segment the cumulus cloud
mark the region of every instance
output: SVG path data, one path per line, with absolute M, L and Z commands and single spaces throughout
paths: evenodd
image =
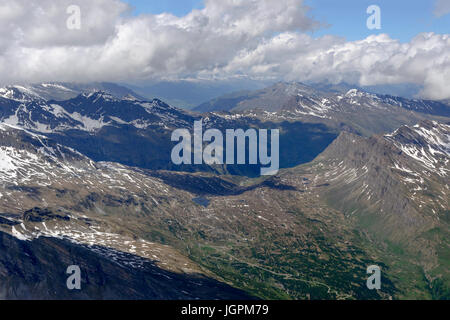
M 450 1 L 448 0 L 436 0 L 435 4 L 434 13 L 437 17 L 441 17 L 450 13 Z
M 106 41 L 113 33 L 121 15 L 128 10 L 128 6 L 118 0 L 79 0 L 75 1 L 67 0 L 32 0 L 0 0 L 0 31 L 4 49 L 15 46 L 39 48 L 50 46 L 79 46 L 94 45 Z M 78 5 L 82 13 L 82 28 L 76 32 L 67 28 L 66 23 L 69 16 L 66 9 L 73 4 Z
M 450 69 L 450 36 L 430 33 L 419 34 L 410 43 L 402 43 L 385 35 L 372 36 L 359 41 L 347 42 L 343 38 L 332 36 L 314 38 L 305 33 L 320 27 L 320 23 L 308 16 L 308 9 L 301 0 L 206 0 L 204 8 L 179 17 L 169 14 L 131 16 L 127 14 L 129 8 L 118 0 L 80 0 L 76 1 L 28 0 L 0 0 L 0 70 L 3 82 L 76 81 L 120 81 L 144 79 L 211 78 L 232 78 L 238 76 L 262 79 L 345 82 L 363 85 L 392 84 L 410 82 L 424 85 L 423 96 L 435 99 L 450 98 L 450 92 L 448 88 Z M 80 31 L 66 29 L 66 7 L 71 4 L 80 5 L 82 16 Z
M 425 86 L 421 93 L 423 97 L 434 99 L 444 99 L 450 97 L 450 90 L 448 86 L 450 73 L 450 35 L 439 35 L 431 33 L 424 33 L 417 36 L 408 43 L 401 43 L 384 34 L 371 36 L 363 40 L 348 42 L 341 38 L 328 36 L 316 39 L 304 34 L 292 33 L 283 33 L 264 42 L 253 50 L 244 50 L 229 63 L 222 71 L 231 74 L 244 70 L 254 77 L 263 76 L 276 78 L 282 75 L 285 80 L 320 81 L 326 80 L 332 83 L 347 82 L 364 86 L 386 84 L 416 83 Z

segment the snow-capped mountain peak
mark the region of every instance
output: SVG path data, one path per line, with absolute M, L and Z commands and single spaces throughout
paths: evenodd
M 434 121 L 424 121 L 414 126 L 402 126 L 393 133 L 383 136 L 387 140 L 393 142 L 396 147 L 413 161 L 421 165 L 426 171 L 437 174 L 441 176 L 447 176 L 450 171 L 449 163 L 450 159 L 450 126 L 445 124 Z
M 82 94 L 82 97 L 86 98 L 90 100 L 94 103 L 109 101 L 118 101 L 119 99 L 115 97 L 111 94 L 101 90 L 94 90 L 90 92 L 86 92 Z
M 29 88 L 25 86 L 14 85 L 12 86 L 8 86 L 1 88 L 0 89 L 0 97 L 2 97 L 6 99 L 12 100 L 20 102 L 27 102 L 35 100 L 43 100 L 43 98 L 38 94 Z

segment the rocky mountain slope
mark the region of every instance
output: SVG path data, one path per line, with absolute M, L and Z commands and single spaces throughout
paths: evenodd
M 389 98 L 384 98 L 357 91 L 347 93 L 344 98 L 336 93 L 324 93 L 300 84 L 278 84 L 268 99 L 265 94 L 261 99 L 277 107 L 280 111 L 270 112 L 264 110 L 240 111 L 233 113 L 214 112 L 200 115 L 174 108 L 157 99 L 149 101 L 142 100 L 130 95 L 120 98 L 103 91 L 84 93 L 64 101 L 46 100 L 35 94 L 40 84 L 29 90 L 13 88 L 13 94 L 4 94 L 0 99 L 0 120 L 5 123 L 21 127 L 40 134 L 45 134 L 61 144 L 71 147 L 96 161 L 112 161 L 127 165 L 150 169 L 228 173 L 239 175 L 254 176 L 260 172 L 259 166 L 187 166 L 177 166 L 172 164 L 170 157 L 171 151 L 175 144 L 170 138 L 172 131 L 181 128 L 192 131 L 194 121 L 203 119 L 204 129 L 213 128 L 221 130 L 232 129 L 280 129 L 280 168 L 287 168 L 311 161 L 331 143 L 342 130 L 369 136 L 374 133 L 390 132 L 404 124 L 416 123 L 428 118 L 445 122 L 450 118 L 433 114 L 446 114 L 434 105 L 425 107 Z M 406 108 L 417 110 L 421 112 L 411 111 Z M 148 150 L 160 150 L 155 153 Z
M 88 270 L 87 290 L 75 296 L 79 298 L 156 298 L 249 297 L 288 299 L 349 299 L 442 298 L 448 295 L 449 125 L 444 121 L 423 121 L 414 126 L 401 126 L 393 132 L 363 137 L 361 131 L 366 121 L 373 125 L 364 132 L 383 131 L 397 123 L 430 117 L 447 118 L 397 107 L 400 117 L 392 121 L 386 118 L 391 109 L 370 100 L 366 106 L 357 102 L 335 114 L 357 119 L 344 123 L 335 116 L 331 119 L 301 114 L 298 118 L 286 116 L 295 109 L 272 112 L 211 113 L 199 115 L 173 108 L 158 100 L 143 101 L 133 97 L 119 98 L 105 92 L 83 93 L 65 101 L 47 100 L 30 96 L 0 97 L 0 222 L 1 245 L 5 249 L 0 256 L 0 273 L 7 284 L 0 297 L 35 297 L 38 291 L 46 292 L 43 298 L 54 297 L 53 291 L 66 298 L 75 297 L 53 283 L 64 285 L 63 263 L 78 261 Z M 276 176 L 247 178 L 250 169 L 203 167 L 195 170 L 170 167 L 170 133 L 176 128 L 189 128 L 202 117 L 206 128 L 281 128 L 280 149 L 283 170 Z M 366 267 L 374 263 L 383 269 L 382 291 L 372 291 L 365 286 Z M 42 273 L 50 258 L 58 254 L 64 256 L 63 262 Z M 174 288 L 186 287 L 185 292 L 177 295 L 169 286 L 175 278 Z M 97 278 L 91 271 L 92 264 L 104 271 Z M 345 99 L 366 99 L 354 91 Z M 123 275 L 131 272 L 132 282 L 128 288 Z M 23 276 L 34 262 L 38 271 L 29 270 L 30 278 Z M 371 109 L 371 117 L 360 109 Z M 314 100 L 314 91 L 307 98 Z M 98 283 L 105 283 L 103 291 Z
M 200 112 L 223 111 L 242 111 L 259 109 L 270 112 L 275 112 L 288 109 L 295 109 L 299 114 L 303 112 L 312 116 L 321 117 L 332 111 L 342 110 L 352 105 L 358 105 L 362 108 L 369 108 L 397 106 L 413 111 L 437 115 L 450 116 L 449 106 L 444 102 L 416 99 L 416 100 L 386 95 L 374 94 L 358 89 L 350 89 L 343 92 L 336 90 L 328 90 L 324 88 L 318 88 L 297 82 L 285 83 L 281 82 L 260 90 L 238 92 L 217 98 L 197 107 L 195 110 Z
M 28 95 L 24 98 L 0 98 L 0 120 L 7 124 L 18 126 L 37 133 L 47 135 L 62 144 L 73 148 L 96 161 L 111 161 L 142 168 L 187 171 L 226 172 L 236 174 L 255 175 L 260 171 L 258 166 L 177 166 L 173 165 L 170 156 L 175 143 L 171 141 L 171 133 L 178 128 L 193 130 L 194 121 L 203 119 L 205 129 L 214 128 L 221 130 L 257 128 L 280 129 L 281 133 L 280 141 L 282 153 L 280 157 L 280 163 L 283 168 L 310 161 L 322 151 L 337 136 L 338 132 L 321 124 L 280 122 L 274 123 L 248 116 L 234 116 L 226 114 L 215 114 L 197 115 L 170 106 L 159 100 L 143 101 L 131 96 L 119 98 L 101 91 L 82 94 L 65 101 L 47 101 Z M 292 147 L 292 141 L 296 141 L 296 146 Z
M 311 196 L 304 196 L 303 191 L 272 180 L 245 185 L 221 178 L 180 173 L 152 172 L 110 163 L 96 163 L 72 150 L 56 144 L 42 136 L 31 134 L 23 130 L 2 125 L 2 163 L 8 164 L 1 167 L 0 232 L 8 235 L 4 241 L 13 241 L 10 236 L 33 246 L 45 256 L 38 256 L 39 265 L 48 263 L 47 258 L 60 250 L 89 250 L 93 252 L 87 261 L 77 256 L 69 256 L 81 263 L 106 264 L 114 263 L 124 267 L 140 270 L 142 264 L 155 260 L 155 267 L 187 277 L 213 278 L 244 290 L 253 296 L 272 298 L 378 298 L 394 294 L 394 287 L 389 280 L 383 292 L 371 292 L 364 289 L 364 267 L 375 258 L 362 247 L 361 240 L 350 234 L 340 221 L 344 215 L 326 209 Z M 8 281 L 6 297 L 27 297 L 20 288 L 30 282 L 20 280 L 21 269 L 11 269 L 6 257 L 19 255 L 15 249 L 5 249 L 0 269 Z M 45 279 L 53 277 L 56 270 L 50 269 L 32 290 L 50 290 Z M 124 297 L 109 295 L 101 290 L 84 292 L 85 297 Z M 230 289 L 217 293 L 225 297 L 244 297 L 244 293 Z M 200 297 L 208 291 L 187 291 L 190 297 Z M 144 294 L 140 291 L 130 297 L 159 297 Z M 204 279 L 213 289 L 220 285 L 212 280 Z M 302 208 L 307 202 L 314 206 L 303 213 Z M 73 243 L 76 248 L 68 249 L 67 242 Z M 126 285 L 116 279 L 118 287 Z M 156 290 L 139 286 L 139 290 Z M 104 270 L 113 272 L 107 265 Z M 136 277 L 143 276 L 136 271 Z M 169 291 L 166 297 L 173 297 Z
M 0 270 L 1 282 L 0 297 L 8 299 L 204 299 L 233 299 L 252 298 L 247 294 L 211 278 L 210 274 L 172 247 L 144 240 L 125 228 L 121 229 L 106 218 L 107 213 L 102 208 L 108 207 L 121 212 L 131 205 L 137 215 L 145 215 L 147 205 L 167 202 L 168 187 L 158 180 L 135 172 L 122 166 L 108 163 L 97 164 L 73 150 L 49 141 L 46 137 L 27 132 L 22 129 L 1 125 L 0 130 L 0 209 Z M 74 264 L 80 266 L 83 273 L 83 290 L 72 292 L 66 289 L 66 267 Z M 142 192 L 152 188 L 151 196 Z
M 200 176 L 183 173 L 153 172 L 130 168 L 112 163 L 96 163 L 74 151 L 58 145 L 44 137 L 2 125 L 2 163 L 10 163 L 2 168 L 3 186 L 0 201 L 2 212 L 1 231 L 19 240 L 33 243 L 40 238 L 61 239 L 92 251 L 96 258 L 125 267 L 139 269 L 144 261 L 156 259 L 155 267 L 186 276 L 198 274 L 230 283 L 256 296 L 271 298 L 386 298 L 399 293 L 395 280 L 388 272 L 385 276 L 383 293 L 365 289 L 365 267 L 375 262 L 389 270 L 390 266 L 383 262 L 381 253 L 366 247 L 367 237 L 347 221 L 346 211 L 336 209 L 326 203 L 325 193 L 309 171 L 308 178 L 293 171 L 265 181 L 228 181 L 212 176 Z M 85 292 L 89 297 L 108 296 L 102 291 L 97 293 Z
M 319 89 L 300 83 L 278 83 L 270 87 L 257 91 L 237 93 L 218 98 L 199 106 L 195 110 L 201 112 L 210 112 L 223 110 L 241 114 L 255 114 L 260 117 L 274 121 L 298 120 L 317 123 L 322 123 L 335 128 L 341 128 L 345 126 L 358 133 L 366 136 L 392 131 L 402 125 L 411 125 L 427 119 L 444 122 L 450 120 L 450 106 L 444 102 L 424 100 L 415 100 L 385 95 L 378 95 L 354 89 L 343 92 Z
M 19 101 L 42 100 L 55 100 L 59 101 L 71 99 L 83 93 L 87 94 L 98 91 L 103 91 L 117 98 L 122 98 L 128 96 L 132 96 L 138 99 L 145 100 L 144 98 L 133 91 L 129 88 L 112 83 L 103 82 L 89 83 L 70 83 L 52 82 L 50 83 L 41 83 L 22 85 L 11 85 L 1 88 L 0 89 L 0 97 Z
M 418 266 L 423 273 L 427 283 L 431 283 L 437 279 L 446 283 L 447 293 L 450 280 L 448 269 L 448 254 L 450 247 L 448 240 L 450 228 L 449 224 L 450 192 L 449 186 L 450 162 L 450 125 L 426 121 L 414 126 L 404 126 L 392 133 L 365 138 L 344 132 L 318 157 L 310 164 L 294 169 L 295 174 L 304 173 L 310 177 L 313 190 L 331 207 L 343 213 L 348 223 L 367 234 L 373 246 L 378 247 L 386 254 L 385 261 L 390 261 L 391 265 L 403 263 L 403 267 L 398 266 L 397 277 L 413 277 L 415 283 L 421 282 L 421 275 L 404 266 L 408 264 Z M 283 174 L 283 180 L 294 180 L 292 171 Z
M 317 159 L 321 171 L 325 166 L 333 169 L 325 174 L 318 174 L 317 181 L 328 182 L 328 195 L 334 205 L 350 215 L 362 215 L 376 212 L 385 219 L 379 231 L 398 239 L 422 229 L 429 229 L 434 225 L 446 220 L 446 210 L 449 206 L 450 192 L 448 183 L 450 172 L 450 125 L 427 121 L 414 126 L 403 126 L 391 134 L 376 136 L 367 139 L 343 132 Z M 376 224 L 371 224 L 370 228 L 377 228 Z
M 66 239 L 52 236 L 42 236 L 34 240 L 26 241 L 0 231 L 0 298 L 9 300 L 24 299 L 40 300 L 53 299 L 76 299 L 133 299 L 137 300 L 146 299 L 158 300 L 163 299 L 186 299 L 190 300 L 199 299 L 252 299 L 252 297 L 241 291 L 200 274 L 185 274 L 167 271 L 156 266 L 154 258 L 145 258 L 99 245 L 82 245 Z M 69 275 L 65 272 L 70 265 L 79 265 L 81 272 L 81 289 L 72 291 L 67 289 L 66 282 Z

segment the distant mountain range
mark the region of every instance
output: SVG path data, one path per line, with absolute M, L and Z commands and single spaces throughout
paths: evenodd
M 363 108 L 382 108 L 386 109 L 397 106 L 417 112 L 450 117 L 450 107 L 448 103 L 428 100 L 409 99 L 387 95 L 382 95 L 365 92 L 354 88 L 344 91 L 327 87 L 320 89 L 300 83 L 278 83 L 274 85 L 260 90 L 238 92 L 219 97 L 208 102 L 198 106 L 194 110 L 200 112 L 225 111 L 238 111 L 260 110 L 270 112 L 288 111 L 288 110 L 317 117 L 324 117 L 329 113 L 346 111 L 346 109 L 350 109 L 357 105 Z
M 35 100 L 42 100 L 46 101 L 53 100 L 61 101 L 70 99 L 84 93 L 88 94 L 97 91 L 103 91 L 117 98 L 121 98 L 129 96 L 142 100 L 146 100 L 143 97 L 126 87 L 112 83 L 103 82 L 87 83 L 69 83 L 55 82 L 53 83 L 43 83 L 27 85 L 13 85 L 0 88 L 0 97 L 17 101 L 23 102 Z
M 175 166 L 171 160 L 171 150 L 175 144 L 171 142 L 171 133 L 178 128 L 193 129 L 194 122 L 203 116 L 172 107 L 159 100 L 143 101 L 129 95 L 123 98 L 118 98 L 107 92 L 99 91 L 84 93 L 65 101 L 43 100 L 27 92 L 18 91 L 15 96 L 7 95 L 0 97 L 0 120 L 4 123 L 20 127 L 49 136 L 62 144 L 76 149 L 97 161 L 113 161 L 128 165 L 151 169 L 160 169 L 192 171 L 227 172 L 237 174 L 254 175 L 260 170 L 258 165 L 240 166 Z M 296 125 L 286 122 L 273 125 L 284 128 L 280 143 L 283 147 L 281 163 L 285 167 L 312 160 L 317 155 L 337 136 L 338 132 L 320 124 L 302 123 Z M 235 128 L 270 128 L 271 124 L 262 119 L 246 116 L 231 117 L 226 114 L 209 114 L 205 123 L 205 127 L 222 129 Z M 299 148 L 284 148 L 293 138 L 297 141 Z
M 189 80 L 167 81 L 152 82 L 143 84 L 133 85 L 125 85 L 131 88 L 140 94 L 150 99 L 156 98 L 160 99 L 173 106 L 189 110 L 204 102 L 219 96 L 245 88 L 249 90 L 253 90 L 260 89 L 267 86 L 267 82 L 249 80 L 241 79 L 228 81 L 226 80 Z
M 319 89 L 300 83 L 278 83 L 270 87 L 260 90 L 236 93 L 217 98 L 201 105 L 193 110 L 200 112 L 216 112 L 223 111 L 246 114 L 255 114 L 267 120 L 278 121 L 286 120 L 291 121 L 297 120 L 325 124 L 330 127 L 341 128 L 345 126 L 359 134 L 369 136 L 373 134 L 391 131 L 404 124 L 411 125 L 426 119 L 447 122 L 450 117 L 450 105 L 444 101 L 438 101 L 410 99 L 385 95 L 378 95 L 355 89 L 351 89 L 343 93 L 339 91 L 328 89 Z
M 131 88 L 141 95 L 151 99 L 156 98 L 160 99 L 173 106 L 191 110 L 199 105 L 219 97 L 230 95 L 232 96 L 239 92 L 260 90 L 272 85 L 273 81 L 261 80 L 254 80 L 242 78 L 235 78 L 237 79 L 223 80 L 218 79 L 212 80 L 175 80 L 157 81 L 133 84 L 123 84 L 127 87 Z M 417 85 L 405 83 L 385 85 L 363 86 L 358 86 L 344 82 L 335 84 L 327 82 L 313 82 L 306 84 L 314 89 L 330 92 L 337 92 L 344 93 L 351 89 L 357 89 L 361 91 L 383 95 L 402 96 L 400 97 L 411 98 L 416 97 L 423 88 Z
M 449 233 L 450 115 L 447 103 L 378 95 L 351 88 L 344 93 L 295 83 L 279 83 L 272 87 L 235 96 L 236 101 L 219 98 L 207 105 L 204 113 L 190 112 L 173 107 L 158 99 L 146 100 L 128 89 L 113 85 L 42 84 L 30 86 L 8 86 L 0 90 L 0 275 L 4 284 L 0 290 L 0 298 L 13 299 L 19 298 L 202 299 L 336 299 L 449 298 Z M 281 171 L 273 177 L 259 177 L 256 166 L 175 166 L 170 160 L 170 135 L 177 127 L 192 130 L 193 121 L 203 119 L 206 128 L 280 128 Z M 69 292 L 65 286 L 65 267 L 77 263 L 85 273 L 81 292 Z M 379 265 L 383 271 L 382 290 L 369 291 L 365 285 L 367 265 Z

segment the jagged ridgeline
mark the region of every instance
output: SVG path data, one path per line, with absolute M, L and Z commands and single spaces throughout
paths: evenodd
M 174 165 L 171 159 L 171 150 L 176 144 L 170 140 L 172 132 L 177 128 L 193 129 L 194 121 L 204 119 L 205 129 L 214 128 L 224 131 L 229 128 L 244 129 L 279 129 L 281 133 L 280 138 L 280 167 L 286 168 L 310 161 L 322 151 L 337 137 L 339 131 L 319 123 L 309 123 L 282 121 L 273 122 L 249 116 L 237 117 L 219 113 L 203 115 L 193 114 L 170 106 L 159 100 L 144 101 L 129 93 L 126 97 L 119 98 L 114 94 L 101 91 L 84 92 L 66 101 L 46 100 L 37 94 L 47 97 L 52 93 L 43 94 L 42 85 L 38 85 L 38 89 L 32 88 L 26 90 L 22 87 L 11 87 L 3 89 L 3 98 L 0 97 L 0 115 L 3 122 L 41 133 L 57 142 L 75 149 L 96 161 L 112 161 L 127 165 L 156 170 L 199 171 L 225 173 L 252 176 L 259 175 L 260 165 L 234 166 Z M 59 84 L 57 97 L 63 87 Z M 67 89 L 73 96 L 73 89 Z M 246 148 L 248 159 L 248 144 Z
M 170 156 L 175 143 L 170 138 L 173 131 L 180 128 L 192 130 L 195 120 L 204 119 L 204 129 L 213 128 L 224 131 L 228 129 L 280 129 L 280 168 L 287 168 L 311 161 L 335 139 L 341 130 L 367 135 L 392 131 L 404 124 L 414 124 L 424 119 L 441 120 L 449 119 L 448 109 L 439 103 L 410 101 L 405 99 L 370 94 L 354 90 L 344 94 L 323 92 L 301 84 L 278 84 L 261 92 L 257 91 L 242 101 L 234 113 L 216 112 L 200 115 L 174 108 L 157 99 L 146 101 L 131 90 L 110 84 L 75 85 L 65 84 L 41 84 L 27 87 L 15 86 L 3 88 L 0 100 L 0 117 L 3 122 L 44 134 L 57 142 L 75 149 L 96 161 L 111 161 L 147 169 L 227 173 L 250 176 L 258 176 L 260 171 L 260 165 L 244 165 L 210 166 L 206 165 L 182 166 L 174 165 Z M 67 100 L 58 101 L 54 98 L 71 97 Z M 109 91 L 98 91 L 98 87 L 104 89 Z
M 157 99 L 147 100 L 121 87 L 106 85 L 41 84 L 33 86 L 13 86 L 0 89 L 0 273 L 5 286 L 0 291 L 0 298 L 82 298 L 193 299 L 198 298 L 341 299 L 448 298 L 449 271 L 449 118 L 444 103 L 411 100 L 375 95 L 355 90 L 331 93 L 298 84 L 280 84 L 259 94 L 256 102 L 229 112 L 192 113 L 172 107 Z M 194 122 L 203 118 L 204 129 L 280 129 L 280 172 L 274 176 L 261 178 L 258 166 L 175 166 L 171 160 L 171 133 L 178 128 L 192 129 Z M 79 265 L 85 273 L 82 293 L 72 295 L 65 286 L 66 267 L 72 264 Z M 382 289 L 374 292 L 366 287 L 368 265 L 378 265 L 382 271 Z M 264 102 L 288 95 L 283 108 L 266 108 Z

